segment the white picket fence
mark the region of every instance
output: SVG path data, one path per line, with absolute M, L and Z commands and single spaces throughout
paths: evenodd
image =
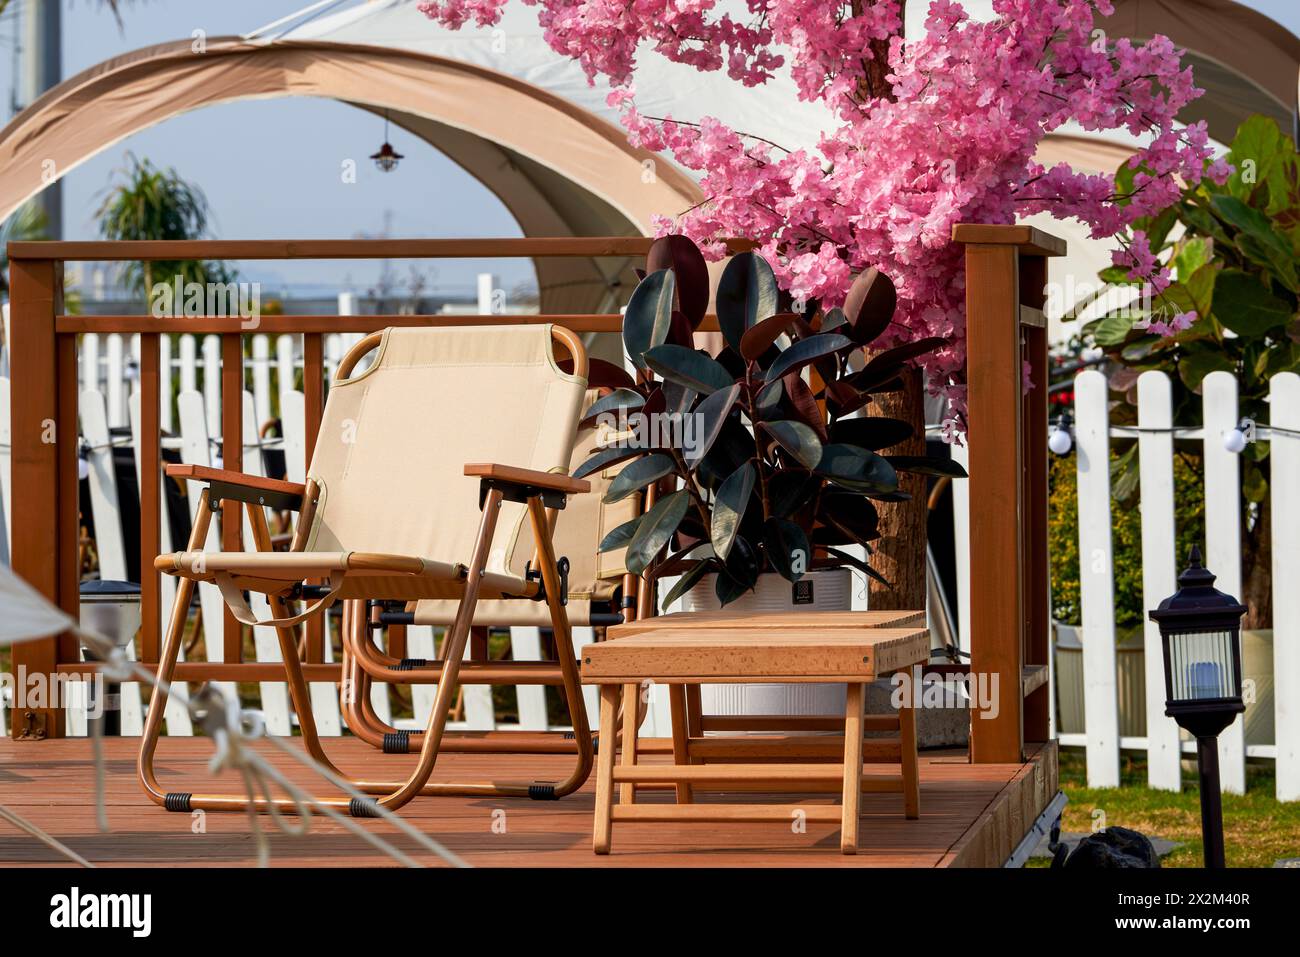
M 80 426 L 102 578 L 125 581 L 128 567 L 119 511 L 119 491 L 113 465 L 113 445 L 131 445 L 139 478 L 139 336 L 83 335 L 79 351 Z M 286 335 L 275 338 L 252 336 L 251 357 L 246 357 L 243 423 L 245 472 L 261 473 L 264 449 L 283 449 L 289 481 L 305 479 L 303 451 L 306 444 L 303 395 L 293 387 L 302 362 L 300 337 Z M 215 465 L 214 450 L 220 439 L 220 345 L 217 337 L 180 336 L 173 356 L 171 339 L 161 337 L 161 364 L 175 375 L 162 374 L 160 416 L 164 448 L 177 450 L 184 464 Z M 548 724 L 544 686 L 516 686 L 519 722 L 498 723 L 489 685 L 464 687 L 464 719 L 448 727 L 472 730 L 561 730 Z M 10 501 L 9 379 L 0 377 L 0 529 L 0 560 L 8 561 Z M 378 717 L 403 729 L 424 728 L 437 687 L 411 685 L 414 718 L 393 718 L 387 685 L 372 686 L 372 702 Z M 259 702 L 270 734 L 290 735 L 293 721 L 285 683 L 262 682 Z M 205 644 L 210 662 L 222 660 L 222 602 L 214 585 L 199 585 Z M 344 728 L 334 684 L 324 682 L 311 684 L 315 715 L 321 735 L 339 735 Z M 137 685 L 123 686 L 121 728 L 124 735 L 140 735 L 144 714 Z M 511 628 L 513 655 L 524 660 L 541 656 L 540 629 Z M 435 629 L 424 625 L 407 628 L 408 655 L 435 658 Z M 326 382 L 358 334 L 326 336 L 323 350 Z M 273 628 L 254 628 L 257 661 L 280 661 L 279 648 Z M 188 736 L 194 732 L 185 710 L 173 704 L 166 713 L 166 733 Z M 86 734 L 85 702 L 74 697 L 67 711 L 67 733 Z M 278 410 L 284 437 L 260 440 L 260 426 L 271 418 Z M 175 593 L 174 579 L 162 576 L 164 620 Z M 173 541 L 164 510 L 161 532 L 163 552 L 185 545 Z M 574 641 L 580 647 L 595 639 L 591 628 L 575 628 Z M 253 610 L 269 618 L 265 600 L 254 595 Z M 596 721 L 596 700 L 587 695 L 588 717 Z M 215 526 L 206 547 L 220 548 Z M 667 718 L 666 708 L 656 708 L 662 724 Z M 0 735 L 5 716 L 0 708 Z
M 1240 597 L 1242 590 L 1240 541 L 1242 509 L 1239 456 L 1225 447 L 1224 436 L 1240 424 L 1236 378 L 1224 371 L 1207 375 L 1202 388 L 1203 427 L 1173 430 L 1170 380 L 1163 372 L 1147 371 L 1138 380 L 1138 426 L 1111 426 L 1107 380 L 1099 371 L 1085 371 L 1075 381 L 1075 454 L 1077 468 L 1085 733 L 1058 736 L 1062 744 L 1084 746 L 1090 787 L 1119 786 L 1121 748 L 1147 752 L 1150 787 L 1178 791 L 1182 757 L 1194 753 L 1194 742 L 1182 739 L 1175 723 L 1164 715 L 1163 659 L 1158 629 L 1149 620 L 1145 625 L 1146 737 L 1120 737 L 1119 726 L 1111 528 L 1110 446 L 1115 439 L 1137 440 L 1140 472 L 1144 608 L 1151 609 L 1176 589 L 1176 578 L 1187 557 L 1175 553 L 1175 494 L 1173 463 L 1175 441 L 1199 443 L 1203 454 L 1206 540 L 1205 564 L 1217 577 L 1217 588 Z M 1274 743 L 1246 746 L 1241 716 L 1219 739 L 1222 790 L 1244 794 L 1247 756 L 1276 760 L 1276 797 L 1287 801 L 1300 799 L 1300 591 L 1293 586 L 1300 574 L 1300 376 L 1286 372 L 1270 380 L 1269 424 L 1255 427 L 1253 440 L 1270 442 L 1273 610 Z

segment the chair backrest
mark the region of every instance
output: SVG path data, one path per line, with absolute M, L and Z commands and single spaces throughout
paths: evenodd
M 434 328 L 391 328 L 384 331 L 370 367 L 332 384 L 307 477 L 320 487 L 320 497 L 306 546 L 308 551 L 359 551 L 416 556 L 450 562 L 467 562 L 471 555 L 480 520 L 478 479 L 463 475 L 465 463 L 490 462 L 548 472 L 567 472 L 586 378 L 564 373 L 556 363 L 551 324 Z M 488 562 L 489 571 L 510 571 L 526 520 L 526 506 L 508 502 L 503 505 Z M 531 536 L 523 536 L 524 547 L 531 553 Z
M 641 496 L 636 493 L 612 504 L 602 500 L 614 475 L 623 467 L 622 463 L 586 476 L 592 490 L 568 498 L 565 508 L 556 515 L 553 543 L 555 556 L 569 558 L 569 618 L 575 626 L 587 625 L 593 601 L 609 601 L 622 582 L 626 548 L 600 553 L 597 548 L 608 532 L 639 515 Z M 478 603 L 474 624 L 502 626 L 549 626 L 549 607 L 541 603 L 486 599 Z M 427 599 L 419 601 L 415 620 L 422 624 L 448 625 L 454 620 L 459 604 L 457 600 Z M 599 448 L 597 429 L 589 424 L 578 431 L 573 447 L 568 470 L 571 474 Z M 531 527 L 525 522 L 520 532 L 508 571 L 521 578 L 535 548 Z M 587 391 L 583 404 L 584 411 L 600 396 L 596 390 Z

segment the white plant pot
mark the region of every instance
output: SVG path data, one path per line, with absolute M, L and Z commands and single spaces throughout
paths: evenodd
M 704 714 L 731 716 L 766 715 L 843 715 L 845 705 L 845 686 L 841 684 L 776 683 L 701 685 L 701 703 Z M 774 572 L 762 574 L 754 589 L 726 606 L 726 611 L 747 614 L 795 611 L 852 611 L 852 574 L 848 568 L 811 570 L 795 585 Z M 682 596 L 683 611 L 718 611 L 721 606 L 715 594 L 715 574 L 709 574 Z

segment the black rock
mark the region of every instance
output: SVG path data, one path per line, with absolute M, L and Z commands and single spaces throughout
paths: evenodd
M 1150 840 L 1140 832 L 1117 826 L 1089 835 L 1082 840 L 1061 866 L 1067 868 L 1090 869 L 1138 868 L 1160 868 L 1159 858 Z

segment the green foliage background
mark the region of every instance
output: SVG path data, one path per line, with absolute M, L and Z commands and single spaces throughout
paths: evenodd
M 1053 456 L 1050 463 L 1049 551 L 1052 589 L 1052 613 L 1056 620 L 1073 625 L 1080 624 L 1080 572 L 1078 542 L 1079 533 L 1076 462 L 1074 456 Z M 1142 577 L 1141 515 L 1135 499 L 1125 503 L 1112 492 L 1111 510 L 1116 624 L 1121 629 L 1141 624 L 1146 618 Z M 1199 462 L 1184 455 L 1174 455 L 1176 551 L 1180 563 L 1192 545 L 1204 543 L 1204 494 Z M 1112 452 L 1112 467 L 1116 466 L 1122 455 Z

